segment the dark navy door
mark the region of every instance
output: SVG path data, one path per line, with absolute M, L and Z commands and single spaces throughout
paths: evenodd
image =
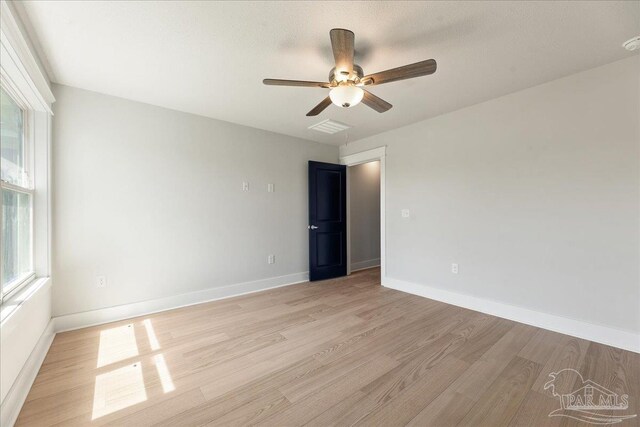
M 309 257 L 310 281 L 346 276 L 347 269 L 346 211 L 346 166 L 319 162 L 309 161 Z

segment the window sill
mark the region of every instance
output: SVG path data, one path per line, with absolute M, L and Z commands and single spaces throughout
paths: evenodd
M 26 273 L 3 285 L 3 290 L 7 290 L 2 297 L 2 301 L 8 300 L 12 299 L 14 295 L 18 294 L 22 289 L 26 287 L 33 282 L 36 278 L 35 272 L 31 271 L 31 272 Z
M 22 305 L 26 303 L 37 294 L 44 289 L 48 288 L 51 282 L 50 277 L 43 277 L 39 278 L 35 278 L 30 282 L 25 285 L 19 290 L 3 301 L 0 307 L 0 326 L 5 323 L 8 319 L 20 309 Z

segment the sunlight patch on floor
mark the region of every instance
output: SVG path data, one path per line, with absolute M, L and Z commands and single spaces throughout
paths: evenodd
M 155 333 L 152 323 L 150 319 L 144 319 L 143 323 L 145 327 L 150 346 L 152 351 L 160 350 L 160 346 L 156 336 Z
M 100 332 L 100 337 L 98 359 L 97 367 L 99 368 L 128 358 L 137 356 L 139 354 L 133 324 L 128 324 L 118 327 L 104 330 Z
M 147 399 L 140 361 L 135 363 L 100 375 L 96 376 L 94 395 L 94 399 L 92 417 L 93 420 L 144 401 Z
M 176 389 L 174 385 L 170 374 L 163 355 L 159 354 L 154 356 L 154 363 L 156 367 L 157 372 L 161 382 L 164 393 L 168 393 Z

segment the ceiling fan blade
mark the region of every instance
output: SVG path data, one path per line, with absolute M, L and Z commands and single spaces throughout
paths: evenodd
M 437 62 L 433 59 L 427 60 L 372 74 L 363 77 L 361 80 L 365 85 L 376 85 L 381 84 L 433 74 L 437 68 Z
M 354 34 L 352 31 L 344 29 L 331 29 L 330 34 L 331 41 L 336 67 L 336 75 L 345 73 L 350 74 L 353 72 L 354 58 Z
M 329 106 L 332 102 L 329 96 L 328 96 L 324 99 L 310 111 L 305 115 L 307 116 L 316 116 Z
M 312 87 L 329 88 L 330 84 L 327 82 L 303 81 L 297 80 L 275 79 L 264 79 L 262 84 L 269 85 L 284 86 L 307 87 Z
M 363 89 L 364 94 L 362 102 L 369 107 L 380 113 L 385 112 L 394 106 L 373 94 Z

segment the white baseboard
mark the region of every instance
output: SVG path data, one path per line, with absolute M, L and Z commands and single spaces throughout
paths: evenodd
M 405 292 L 503 318 L 560 333 L 604 344 L 635 352 L 640 354 L 640 334 L 551 314 L 540 312 L 525 308 L 478 297 L 405 281 L 388 277 L 384 277 L 382 281 L 385 287 Z
M 308 281 L 308 272 L 302 272 L 288 275 L 241 283 L 168 297 L 77 313 L 54 317 L 56 332 L 62 332 L 106 323 L 173 309 L 227 298 Z
M 46 356 L 55 335 L 54 320 L 50 320 L 34 348 L 14 382 L 2 403 L 0 410 L 0 425 L 9 427 L 14 425 L 17 419 L 24 402 Z
M 355 272 L 356 271 L 374 267 L 376 267 L 380 266 L 380 258 L 376 258 L 378 259 L 373 259 L 364 261 L 354 262 L 351 263 L 351 272 Z

